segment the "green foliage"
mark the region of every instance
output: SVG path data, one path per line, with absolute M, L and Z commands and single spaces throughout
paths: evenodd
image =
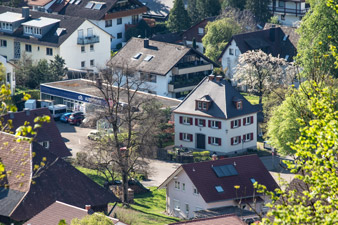
M 206 50 L 205 55 L 214 61 L 218 61 L 217 60 L 225 46 L 232 36 L 240 32 L 240 28 L 238 24 L 233 20 L 228 18 L 224 18 L 224 19 L 217 20 L 213 22 L 209 22 L 206 27 L 206 35 L 202 38 L 203 45 L 205 49 Z
M 302 126 L 298 140 L 289 144 L 295 153 L 295 161 L 287 163 L 291 172 L 297 174 L 295 177 L 301 185 L 293 185 L 286 188 L 286 191 L 278 190 L 269 193 L 263 185 L 255 184 L 260 191 L 269 194 L 273 201 L 273 204 L 268 204 L 271 208 L 267 218 L 263 219 L 263 224 L 338 224 L 338 203 L 337 199 L 338 185 L 338 178 L 337 174 L 338 164 L 337 158 L 338 142 L 338 135 L 337 131 L 338 125 L 338 114 L 335 100 L 332 96 L 331 90 L 327 88 L 320 88 L 315 82 L 311 82 L 312 89 L 308 90 L 306 93 L 309 99 L 307 105 L 313 117 L 309 122 L 301 118 L 297 121 Z M 270 221 L 271 216 L 275 221 Z
M 143 20 L 144 19 L 140 20 L 136 27 L 132 27 L 127 29 L 125 33 L 126 42 L 127 41 L 133 37 L 139 37 L 144 38 L 153 36 L 152 35 L 152 30 L 146 22 L 147 21 Z
M 300 37 L 297 48 L 298 53 L 297 60 L 304 69 L 305 75 L 308 79 L 312 79 L 318 82 L 325 79 L 325 75 L 330 74 L 337 78 L 338 76 L 338 70 L 335 64 L 335 53 L 331 54 L 331 50 L 335 49 L 338 45 L 337 39 L 338 37 L 338 28 L 337 30 L 338 18 L 337 13 L 331 8 L 327 6 L 327 2 L 323 0 L 318 1 L 314 0 L 309 0 L 311 7 L 311 11 L 304 16 L 300 27 L 297 31 L 300 35 Z
M 272 24 L 280 24 L 278 18 L 278 16 L 272 16 L 269 20 L 268 22 Z
M 198 13 L 198 17 L 200 21 L 201 20 L 210 17 L 219 15 L 221 8 L 220 1 L 218 0 L 196 0 L 196 8 Z
M 228 7 L 237 8 L 241 10 L 243 10 L 245 6 L 246 2 L 246 0 L 223 0 L 222 3 L 222 9 L 224 9 Z
M 249 10 L 256 16 L 257 20 L 263 23 L 268 21 L 268 20 L 271 16 L 269 9 L 269 6 L 270 0 L 247 0 L 246 3 L 245 7 Z
M 71 221 L 71 225 L 112 225 L 114 224 L 112 220 L 107 217 L 103 214 L 96 213 L 94 214 L 85 216 L 84 218 L 80 219 L 76 218 Z
M 67 225 L 66 221 L 63 219 L 59 221 L 58 225 Z
M 168 20 L 166 24 L 168 28 L 171 32 L 176 32 L 185 30 L 190 27 L 190 19 L 188 15 L 188 13 L 185 9 L 184 5 L 183 0 L 175 0 L 173 8 L 170 11 Z
M 198 11 L 196 7 L 196 1 L 198 0 L 188 0 L 188 2 L 187 11 L 192 24 L 194 24 L 200 21 L 200 16 Z
M 58 55 L 56 55 L 53 60 L 50 60 L 49 68 L 51 77 L 50 80 L 51 81 L 58 81 L 60 80 L 66 75 L 68 70 L 65 66 L 65 60 L 61 57 Z

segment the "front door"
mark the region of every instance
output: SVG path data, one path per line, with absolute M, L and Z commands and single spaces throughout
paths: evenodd
M 196 148 L 201 149 L 205 149 L 205 138 L 206 138 L 204 134 L 197 134 L 196 136 L 197 144 Z

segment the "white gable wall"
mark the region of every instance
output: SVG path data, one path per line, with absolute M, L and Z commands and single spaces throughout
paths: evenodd
M 227 77 L 231 79 L 235 73 L 239 55 L 242 54 L 236 44 L 235 40 L 232 40 L 231 43 L 226 49 L 223 54 L 221 58 L 222 69 L 224 70 L 227 69 L 226 74 Z M 230 49 L 232 49 L 233 54 L 231 56 L 230 53 Z

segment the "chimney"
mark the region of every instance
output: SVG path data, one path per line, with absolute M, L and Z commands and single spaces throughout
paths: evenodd
M 217 77 L 216 75 L 216 81 L 219 82 L 222 80 L 222 76 L 218 75 Z
M 212 156 L 212 161 L 214 161 L 218 159 L 217 154 L 215 152 Z
M 273 27 L 269 29 L 269 35 L 270 41 L 274 42 L 275 41 L 276 29 L 278 28 Z
M 144 40 L 144 48 L 149 48 L 149 40 L 150 39 L 146 38 Z
M 26 21 L 29 17 L 29 13 L 30 11 L 29 12 L 29 7 L 25 6 L 26 7 L 22 7 L 22 16 Z
M 212 74 L 208 76 L 210 82 L 211 81 L 213 80 L 215 76 Z
M 10 119 L 14 119 L 14 113 L 11 111 L 8 112 L 9 114 Z
M 30 109 L 28 108 L 24 108 L 23 112 L 24 111 L 27 117 L 28 116 L 30 115 Z
M 91 209 L 91 205 L 85 205 L 85 208 L 87 212 Z
M 96 85 L 100 90 L 102 87 L 102 78 L 97 78 L 96 81 Z

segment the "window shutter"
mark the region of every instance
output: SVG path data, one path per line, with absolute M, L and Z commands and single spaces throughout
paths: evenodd
M 234 139 L 235 138 L 231 138 L 231 145 L 233 145 Z
M 198 108 L 198 101 L 195 101 L 195 110 L 199 109 Z
M 193 123 L 193 119 L 191 118 L 189 118 L 190 124 L 191 126 Z
M 238 136 L 239 140 L 238 144 L 239 143 L 241 143 L 241 136 Z
M 241 120 L 239 118 L 238 123 L 238 127 L 242 126 L 241 125 Z
M 234 121 L 231 121 L 231 128 L 235 127 L 234 126 Z
M 243 135 L 243 141 L 247 140 L 246 139 L 246 135 Z
M 203 121 L 203 127 L 207 126 L 206 125 L 206 121 L 204 119 Z
M 208 120 L 208 127 L 211 127 L 211 122 L 212 121 Z
M 218 145 L 221 146 L 221 138 L 218 138 Z
M 243 118 L 243 126 L 247 125 L 246 124 L 246 118 Z
M 254 121 L 253 120 L 253 116 L 251 116 L 251 125 Z
M 221 129 L 221 121 L 218 121 L 218 128 Z
M 211 144 L 211 137 L 208 137 L 208 144 Z
M 199 119 L 195 118 L 195 125 L 198 126 L 199 124 L 198 125 L 198 120 Z
M 251 133 L 251 140 L 253 140 L 253 133 Z
M 183 117 L 181 115 L 179 119 L 180 120 L 180 124 L 184 123 L 183 122 Z
M 183 134 L 181 133 L 179 133 L 179 139 L 182 140 L 183 138 Z
M 189 138 L 192 143 L 193 139 L 193 135 L 192 134 L 188 135 L 191 137 Z

